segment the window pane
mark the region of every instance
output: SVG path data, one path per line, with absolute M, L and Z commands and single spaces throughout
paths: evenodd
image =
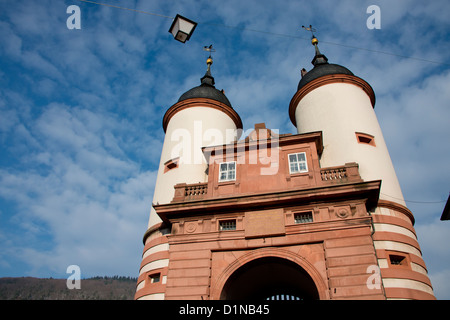
M 305 172 L 308 171 L 307 166 L 306 155 L 303 151 L 302 153 L 293 154 L 289 154 L 289 159 L 290 171 L 291 175 L 293 173 Z
M 150 279 L 151 281 L 149 282 L 154 283 L 160 282 L 160 273 L 156 274 L 150 275 Z
M 235 180 L 236 178 L 236 163 L 233 161 L 229 162 L 225 162 L 220 164 L 219 181 L 224 181 Z
M 227 220 L 223 221 L 220 221 L 220 225 L 219 223 L 220 228 L 218 228 L 222 231 L 227 230 L 236 230 L 236 220 Z
M 294 215 L 294 219 L 296 224 L 304 223 L 313 222 L 313 219 L 312 212 L 305 212 L 303 213 L 295 213 Z
M 298 166 L 298 164 L 296 163 L 291 163 L 290 165 L 290 169 L 291 173 L 294 173 L 299 171 Z

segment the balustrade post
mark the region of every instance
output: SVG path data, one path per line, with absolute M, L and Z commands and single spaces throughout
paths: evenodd
M 181 184 L 176 184 L 174 187 L 175 190 L 174 195 L 172 202 L 184 201 L 185 199 L 185 197 L 186 183 L 179 183 Z
M 347 173 L 348 179 L 351 181 L 355 181 L 362 180 L 360 175 L 359 172 L 359 167 L 358 163 L 354 162 L 350 162 L 352 163 L 346 163 L 345 166 Z

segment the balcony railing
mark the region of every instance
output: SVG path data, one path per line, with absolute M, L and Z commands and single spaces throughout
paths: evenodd
M 320 169 L 320 174 L 322 182 L 326 184 L 336 184 L 350 182 L 355 182 L 362 181 L 360 175 L 359 176 L 358 164 L 353 162 L 354 163 L 347 163 L 343 166 L 323 168 Z
M 175 202 L 181 201 L 198 200 L 202 199 L 206 196 L 208 187 L 208 183 L 204 183 L 190 184 L 182 183 L 174 186 L 175 190 L 175 192 L 174 197 L 172 201 Z
M 362 181 L 359 172 L 357 163 L 347 163 L 343 166 L 320 168 L 320 172 L 321 184 L 319 181 L 318 186 L 358 182 Z M 181 202 L 193 200 L 201 200 L 207 198 L 208 188 L 208 183 L 203 183 L 190 184 L 181 183 L 174 186 L 175 192 L 172 202 Z
M 347 177 L 346 167 L 340 167 L 338 168 L 327 168 L 321 169 L 321 179 L 322 181 L 339 180 L 346 179 Z

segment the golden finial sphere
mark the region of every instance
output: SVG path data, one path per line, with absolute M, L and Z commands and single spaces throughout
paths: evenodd
M 318 40 L 316 37 L 313 37 L 311 41 L 311 42 L 313 45 L 317 45 L 319 41 Z
M 211 65 L 213 62 L 212 58 L 208 58 L 206 62 L 207 64 Z

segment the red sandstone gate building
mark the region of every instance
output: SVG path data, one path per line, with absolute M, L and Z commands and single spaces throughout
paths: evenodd
M 165 114 L 163 125 L 166 135 L 162 153 L 148 229 L 144 236 L 144 249 L 135 299 L 435 299 L 414 228 L 414 217 L 406 205 L 374 111 L 375 95 L 370 85 L 343 66 L 328 63 L 327 59 L 319 50 L 314 37 L 315 55 L 312 70 L 303 75 L 289 107 L 290 119 L 297 129 L 297 134 L 281 134 L 260 124 L 240 140 L 241 119 L 223 92 L 216 89 L 210 71 L 212 60 L 208 59 L 208 69 L 199 86 L 187 91 Z

